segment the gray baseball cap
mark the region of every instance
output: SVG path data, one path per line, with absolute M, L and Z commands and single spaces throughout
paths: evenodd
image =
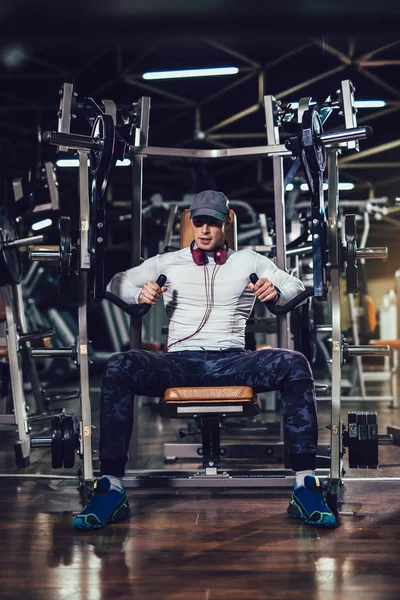
M 194 196 L 190 209 L 190 219 L 199 216 L 211 216 L 224 222 L 229 213 L 229 202 L 226 196 L 222 192 L 211 190 L 207 190 L 199 193 Z

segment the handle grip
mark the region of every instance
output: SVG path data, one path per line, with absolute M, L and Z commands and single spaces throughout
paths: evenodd
M 272 302 L 265 302 L 265 304 L 271 313 L 278 316 L 286 314 L 295 308 L 305 300 L 313 295 L 313 288 L 308 289 L 303 291 L 294 298 L 288 302 L 284 305 L 278 306 Z M 249 277 L 250 281 L 254 284 L 259 280 L 257 273 L 252 273 Z
M 118 296 L 110 292 L 106 291 L 104 294 L 104 298 L 115 304 L 117 306 L 132 317 L 143 317 L 150 309 L 152 305 L 150 304 L 129 304 L 120 299 Z M 161 287 L 165 284 L 167 277 L 162 274 L 157 278 L 156 282 L 159 287 Z

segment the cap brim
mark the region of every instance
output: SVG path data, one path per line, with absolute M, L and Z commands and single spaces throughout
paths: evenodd
M 211 209 L 196 209 L 190 212 L 190 219 L 193 219 L 193 217 L 202 216 L 211 216 L 221 221 L 225 221 L 228 215 L 228 213 L 225 214 L 219 211 L 218 211 Z

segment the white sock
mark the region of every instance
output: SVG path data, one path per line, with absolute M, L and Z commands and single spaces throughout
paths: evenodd
M 304 481 L 306 476 L 315 476 L 315 471 L 311 470 L 302 470 L 304 471 L 300 471 L 296 472 L 296 487 L 302 486 L 303 485 L 304 487 Z
M 105 477 L 109 479 L 111 485 L 110 486 L 110 490 L 115 490 L 119 492 L 122 492 L 123 486 L 122 478 L 119 478 L 115 476 L 109 475 L 103 475 L 103 477 Z

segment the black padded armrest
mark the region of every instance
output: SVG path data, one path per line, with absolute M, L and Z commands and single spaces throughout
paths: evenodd
M 117 306 L 132 317 L 143 317 L 149 311 L 152 306 L 151 304 L 129 304 L 120 299 L 116 294 L 106 291 L 104 293 L 104 298 L 115 304 Z M 155 282 L 161 287 L 165 284 L 167 278 L 162 273 Z
M 266 302 L 264 303 L 272 314 L 279 316 L 280 315 L 286 314 L 295 308 L 305 300 L 313 295 L 313 289 L 311 288 L 301 292 L 294 298 L 285 304 L 281 306 L 277 306 L 274 302 Z M 259 279 L 256 273 L 252 273 L 249 278 L 254 285 Z

